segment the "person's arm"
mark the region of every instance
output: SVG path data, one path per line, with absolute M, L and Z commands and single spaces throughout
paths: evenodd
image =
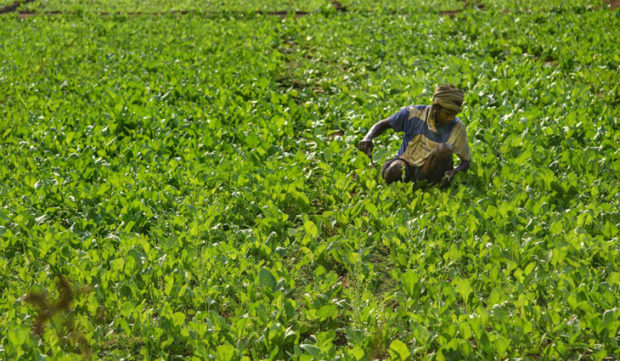
M 373 139 L 382 134 L 391 127 L 389 119 L 385 119 L 380 121 L 373 125 L 366 135 L 358 144 L 358 149 L 365 153 L 372 159 Z
M 442 186 L 447 186 L 453 179 L 456 174 L 457 173 L 466 171 L 470 166 L 470 161 L 466 161 L 461 159 L 461 161 L 458 166 L 454 169 L 446 171 L 442 180 Z
M 470 161 L 466 161 L 462 160 L 461 161 L 457 167 L 453 170 L 447 172 L 452 172 L 455 174 L 458 172 L 460 172 L 468 170 L 470 166 Z
M 454 169 L 446 171 L 442 180 L 442 186 L 447 186 L 458 172 L 463 172 L 469 169 L 472 156 L 468 143 L 465 127 L 461 121 L 459 120 L 453 131 L 453 135 L 452 144 L 454 149 L 454 153 L 458 155 L 460 162 L 458 166 Z

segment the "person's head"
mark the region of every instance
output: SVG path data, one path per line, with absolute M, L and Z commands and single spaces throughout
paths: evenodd
M 435 120 L 440 124 L 446 124 L 452 121 L 458 113 L 459 112 L 449 109 L 445 108 L 438 104 L 434 104 L 435 110 Z
M 437 87 L 433 95 L 433 105 L 435 113 L 435 120 L 440 124 L 445 124 L 451 122 L 457 114 L 461 111 L 464 98 L 464 91 L 451 84 L 445 84 Z

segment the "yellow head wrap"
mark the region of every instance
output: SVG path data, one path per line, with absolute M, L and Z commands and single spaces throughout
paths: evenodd
M 451 84 L 445 84 L 437 87 L 433 95 L 433 104 L 438 104 L 442 107 L 457 112 L 461 112 L 462 108 L 462 104 L 464 99 L 464 91 Z

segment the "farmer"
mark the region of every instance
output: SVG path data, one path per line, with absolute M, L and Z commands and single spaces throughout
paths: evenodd
M 384 164 L 381 172 L 382 176 L 388 184 L 397 181 L 412 181 L 427 180 L 432 183 L 440 183 L 445 187 L 451 182 L 457 172 L 464 171 L 470 167 L 471 153 L 468 144 L 465 126 L 461 120 L 455 116 L 462 110 L 464 95 L 462 90 L 450 84 L 437 86 L 433 96 L 432 106 L 424 105 L 405 107 L 388 118 L 380 121 L 373 125 L 367 134 L 358 144 L 358 148 L 372 159 L 373 139 L 391 128 L 398 132 L 404 132 L 402 143 L 396 157 L 387 160 Z M 462 162 L 453 170 L 453 153 L 457 154 Z

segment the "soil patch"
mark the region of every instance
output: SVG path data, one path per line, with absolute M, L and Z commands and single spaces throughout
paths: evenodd
M 449 10 L 445 11 L 441 11 L 438 13 L 442 16 L 447 16 L 451 18 L 452 18 L 458 14 L 462 12 L 462 10 Z
M 15 1 L 15 2 L 4 7 L 0 8 L 0 14 L 16 11 L 18 7 L 24 4 L 25 4 L 35 1 L 33 0 L 24 0 L 20 1 Z
M 332 5 L 333 5 L 336 10 L 342 12 L 346 12 L 347 10 L 347 9 L 341 2 L 337 0 L 331 0 Z
M 615 10 L 616 8 L 620 7 L 620 0 L 604 0 L 604 3 L 608 6 L 609 6 L 611 10 Z

